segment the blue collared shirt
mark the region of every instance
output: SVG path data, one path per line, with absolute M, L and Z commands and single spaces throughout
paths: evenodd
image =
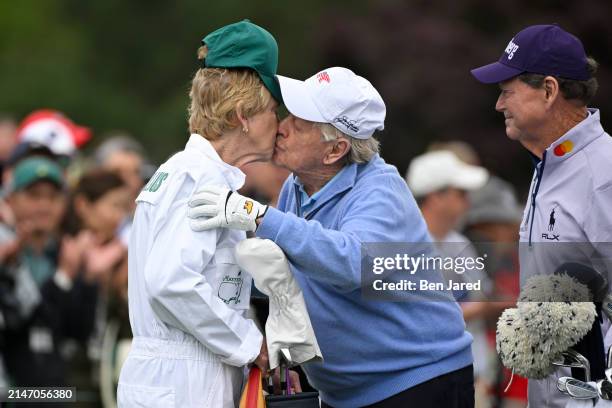
M 339 179 L 343 177 L 343 173 L 345 173 L 349 167 L 345 166 L 328 181 L 321 189 L 316 192 L 310 197 L 305 190 L 304 186 L 300 179 L 296 176 L 294 176 L 294 184 L 298 189 L 300 193 L 300 200 L 301 214 L 307 214 L 314 208 L 317 201 L 322 197 L 324 197 L 336 182 Z
M 269 208 L 256 232 L 257 237 L 274 240 L 285 252 L 302 292 L 324 359 L 324 363 L 308 363 L 303 365 L 311 384 L 320 391 L 323 401 L 338 408 L 350 408 L 371 404 L 438 376 L 471 365 L 471 336 L 466 332 L 461 312 L 456 303 L 449 301 L 436 302 L 418 301 L 397 302 L 365 300 L 361 292 L 361 247 L 363 243 L 431 242 L 425 222 L 405 182 L 396 169 L 376 155 L 368 163 L 347 165 L 319 191 L 301 204 L 302 193 L 293 174 L 285 183 L 279 197 L 278 209 Z

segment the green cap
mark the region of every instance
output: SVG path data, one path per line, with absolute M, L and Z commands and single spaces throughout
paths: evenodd
M 282 103 L 282 97 L 279 84 L 276 76 L 278 61 L 278 48 L 276 40 L 268 31 L 252 23 L 248 19 L 222 27 L 204 37 L 202 43 L 207 46 L 208 52 L 204 62 L 205 67 L 228 68 L 250 68 L 256 71 L 265 86 L 278 103 Z
M 64 185 L 64 181 L 62 171 L 59 165 L 49 159 L 41 157 L 32 157 L 19 162 L 13 171 L 11 190 L 16 191 L 22 190 L 39 181 L 45 180 L 53 183 L 61 189 Z

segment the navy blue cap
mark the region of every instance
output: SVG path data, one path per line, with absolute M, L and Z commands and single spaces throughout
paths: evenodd
M 534 25 L 524 29 L 514 36 L 505 49 L 498 62 L 487 65 L 471 70 L 472 75 L 482 83 L 498 83 L 512 78 L 525 72 L 556 76 L 561 78 L 585 81 L 591 77 L 587 69 L 587 58 L 581 41 L 573 35 L 565 31 L 557 25 Z

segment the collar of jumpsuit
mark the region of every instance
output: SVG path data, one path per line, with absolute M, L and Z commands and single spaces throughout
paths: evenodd
M 238 190 L 244 185 L 246 176 L 240 169 L 224 162 L 208 140 L 202 136 L 197 134 L 192 134 L 189 139 L 186 145 L 186 148 L 194 149 L 202 153 L 212 160 L 214 163 L 220 170 L 228 183 L 231 190 Z

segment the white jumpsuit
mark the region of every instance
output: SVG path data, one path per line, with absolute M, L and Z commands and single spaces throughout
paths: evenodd
M 210 143 L 199 135 L 191 135 L 186 147 L 161 166 L 139 196 L 129 244 L 129 315 L 134 338 L 133 345 L 121 371 L 118 390 L 118 407 L 200 407 L 223 408 L 237 406 L 244 377 L 243 366 L 253 361 L 259 353 L 263 338 L 253 321 L 244 317 L 249 303 L 251 277 L 240 271 L 234 259 L 234 245 L 246 237 L 244 232 L 225 229 L 197 232 L 191 231 L 186 214 L 190 196 L 204 185 L 219 185 L 235 190 L 243 185 L 245 176 L 240 170 L 223 162 Z

